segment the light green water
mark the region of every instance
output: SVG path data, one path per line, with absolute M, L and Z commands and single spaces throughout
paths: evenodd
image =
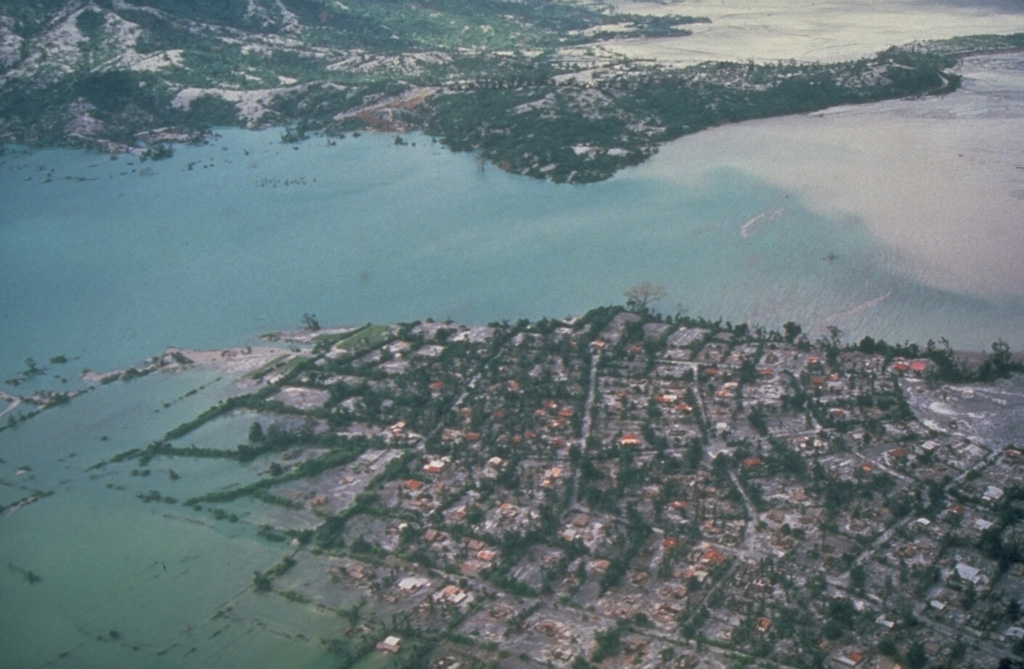
M 387 135 L 282 145 L 277 130 L 259 133 L 230 132 L 208 146 L 176 148 L 174 158 L 154 164 L 71 151 L 16 153 L 0 157 L 0 326 L 4 332 L 0 372 L 12 377 L 30 356 L 49 368 L 46 375 L 14 390 L 75 387 L 81 368 L 107 369 L 136 363 L 168 346 L 213 347 L 242 344 L 261 331 L 298 327 L 303 312 L 316 312 L 322 322 L 353 324 L 451 317 L 466 322 L 577 314 L 597 305 L 621 302 L 624 288 L 647 279 L 667 286 L 662 310 L 768 325 L 795 320 L 814 330 L 834 322 L 850 339 L 868 334 L 896 341 L 949 337 L 958 348 L 979 348 L 1023 330 L 1024 310 L 1017 299 L 1000 304 L 929 289 L 904 276 L 899 252 L 877 240 L 856 219 L 822 217 L 801 206 L 800 193 L 781 191 L 735 169 L 711 169 L 688 186 L 632 169 L 605 183 L 582 187 L 555 186 L 479 168 L 471 156 L 450 154 L 418 136 L 414 146 L 395 146 Z M 289 548 L 257 537 L 251 527 L 273 514 L 258 505 L 236 505 L 244 522 L 230 523 L 171 504 L 143 504 L 135 495 L 153 490 L 177 499 L 254 479 L 258 469 L 218 460 L 155 460 L 148 477 L 130 475 L 134 462 L 89 471 L 88 467 L 128 448 L 143 447 L 231 392 L 228 381 L 193 374 L 151 377 L 108 386 L 0 434 L 0 504 L 7 505 L 41 490 L 53 494 L 0 519 L 0 642 L 6 667 L 217 666 L 330 666 L 319 640 L 339 633 L 338 617 L 250 591 L 252 572 L 276 565 Z M 249 423 L 243 418 L 217 423 L 187 437 L 202 446 L 233 448 Z M 60 353 L 73 359 L 65 365 L 46 363 Z M 25 581 L 25 569 L 42 577 L 35 585 Z
M 5 335 L 0 371 L 14 375 L 29 355 L 41 363 L 60 353 L 75 359 L 50 371 L 73 377 L 83 367 L 101 369 L 134 363 L 169 346 L 204 347 L 234 345 L 262 331 L 296 327 L 306 311 L 329 323 L 389 322 L 434 317 L 472 322 L 580 313 L 596 305 L 622 302 L 622 290 L 645 279 L 667 286 L 661 309 L 777 327 L 791 318 L 818 332 L 832 322 L 853 338 L 867 334 L 897 341 L 947 337 L 959 348 L 979 348 L 1021 329 L 1024 317 L 1019 298 L 1003 305 L 929 289 L 903 275 L 900 252 L 875 239 L 857 219 L 822 217 L 802 207 L 799 194 L 771 187 L 738 170 L 709 168 L 700 180 L 685 184 L 652 176 L 657 171 L 629 170 L 606 182 L 583 187 L 559 186 L 509 175 L 490 168 L 481 173 L 471 156 L 446 152 L 422 137 L 411 137 L 417 146 L 394 146 L 389 135 L 348 138 L 331 147 L 321 138 L 294 147 L 279 143 L 279 132 L 231 132 L 208 146 L 177 148 L 172 159 L 151 164 L 74 151 L 46 151 L 0 157 L 0 189 L 5 213 L 0 223 L 0 319 Z M 863 309 L 862 304 L 888 295 L 878 307 Z
M 222 460 L 162 459 L 153 462 L 149 476 L 132 476 L 135 460 L 95 469 L 91 466 L 133 446 L 142 446 L 225 395 L 230 386 L 195 373 L 177 376 L 159 375 L 123 384 L 113 384 L 0 434 L 4 463 L 0 465 L 0 488 L 7 503 L 38 491 L 54 493 L 0 519 L 0 647 L 4 647 L 4 667 L 332 666 L 319 641 L 340 634 L 340 620 L 334 615 L 251 591 L 252 571 L 268 569 L 291 551 L 288 546 L 258 538 L 249 524 L 214 520 L 210 514 L 163 503 L 143 504 L 135 495 L 152 490 L 178 499 L 256 477 L 256 471 Z M 172 402 L 200 384 L 207 389 L 190 398 Z M 27 569 L 42 579 L 30 585 L 23 575 Z M 176 481 L 168 476 L 170 467 L 181 477 Z M 230 609 L 229 615 L 213 618 L 218 612 Z

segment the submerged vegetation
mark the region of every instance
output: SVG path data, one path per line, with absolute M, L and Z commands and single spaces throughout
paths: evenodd
M 189 374 L 207 364 L 232 368 L 238 394 L 192 416 L 146 446 L 128 448 L 86 469 L 90 478 L 148 505 L 153 514 L 260 542 L 273 558 L 235 568 L 255 597 L 339 616 L 343 631 L 308 640 L 348 666 L 393 652 L 396 666 L 438 666 L 462 660 L 469 666 L 620 666 L 645 658 L 785 659 L 789 667 L 817 666 L 855 646 L 874 659 L 912 659 L 934 629 L 962 611 L 974 612 L 940 651 L 958 657 L 958 666 L 986 668 L 1014 649 L 997 634 L 1021 619 L 1019 573 L 1024 573 L 1019 474 L 1024 457 L 1012 428 L 1024 411 L 1024 367 L 1001 340 L 969 366 L 944 342 L 892 344 L 869 337 L 847 344 L 836 327 L 815 338 L 791 321 L 776 329 L 656 312 L 663 287 L 646 281 L 624 292 L 627 305 L 597 308 L 578 318 L 504 321 L 476 327 L 431 321 L 265 335 L 290 349 L 231 350 L 256 356 L 239 366 L 236 355 L 193 355 L 188 364 L 164 365 L 166 372 Z M 948 611 L 911 604 L 943 596 Z M 31 584 L 39 576 L 10 563 Z M 232 617 L 229 606 L 212 619 Z
M 1022 46 L 1024 36 L 982 36 L 886 50 L 872 58 L 833 64 L 708 63 L 682 68 L 594 55 L 591 48 L 612 37 L 686 37 L 688 25 L 706 19 L 677 15 L 656 17 L 612 12 L 595 5 L 545 0 L 437 0 L 424 5 L 357 0 L 343 4 L 322 0 L 242 1 L 207 4 L 141 0 L 131 3 L 32 3 L 0 2 L 0 31 L 16 49 L 0 57 L 0 132 L 8 139 L 33 145 L 74 144 L 114 151 L 132 150 L 155 160 L 171 156 L 170 141 L 198 141 L 212 126 L 285 126 L 284 141 L 299 141 L 317 131 L 337 136 L 364 129 L 426 132 L 454 150 L 472 150 L 508 171 L 561 182 L 595 182 L 648 158 L 663 142 L 722 123 L 816 110 L 829 106 L 956 89 L 958 78 L 947 71 L 962 54 Z
M 1006 477 L 1022 456 L 1016 446 L 986 445 L 967 458 L 954 433 L 921 418 L 922 394 L 948 397 L 959 384 L 997 381 L 1024 372 L 1002 341 L 993 344 L 991 354 L 968 367 L 945 342 L 895 345 L 868 337 L 848 345 L 835 327 L 813 341 L 798 323 L 788 322 L 779 330 L 654 312 L 664 289 L 648 282 L 627 290 L 628 305 L 595 309 L 579 319 L 504 322 L 476 328 L 430 321 L 314 334 L 314 346 L 275 364 L 276 373 L 246 377 L 259 388 L 202 413 L 144 449 L 131 449 L 109 460 L 159 468 L 167 458 L 223 458 L 237 461 L 250 478 L 181 502 L 220 521 L 252 524 L 255 536 L 288 550 L 276 565 L 252 571 L 252 590 L 303 606 L 324 606 L 335 586 L 361 599 L 332 607 L 350 627 L 343 637 L 320 641 L 345 664 L 402 646 L 423 663 L 468 656 L 499 666 L 535 642 L 532 631 L 553 638 L 541 656 L 578 666 L 630 658 L 641 647 L 661 657 L 725 651 L 735 657 L 764 658 L 783 648 L 792 667 L 824 662 L 823 640 L 877 649 L 876 657 L 909 657 L 940 618 L 903 603 L 941 585 L 944 572 L 889 563 L 887 535 L 904 551 L 915 518 L 950 529 L 941 542 L 915 541 L 933 566 L 950 557 L 991 568 L 992 589 L 973 593 L 971 605 L 1005 609 L 994 584 L 1023 560 L 1019 541 L 1005 532 L 1021 515 L 1011 510 L 1024 493 Z M 252 416 L 245 443 L 234 448 L 175 445 L 199 426 L 231 416 Z M 999 520 L 973 539 L 962 533 L 945 500 Z M 949 650 L 981 667 L 995 650 L 963 644 Z M 288 388 L 316 392 L 320 401 L 300 408 L 281 404 Z M 870 619 L 902 620 L 901 645 Z M 835 549 L 823 575 L 806 579 L 804 571 Z M 176 500 L 153 491 L 138 498 L 172 504 Z M 279 515 L 251 514 L 253 503 L 278 509 Z M 722 621 L 737 616 L 741 622 L 722 638 Z M 327 571 L 331 583 L 315 585 L 309 574 Z M 815 602 L 798 612 L 790 601 Z M 981 639 L 982 627 L 963 632 Z
M 8 568 L 13 571 L 21 575 L 25 582 L 30 585 L 34 585 L 42 581 L 42 578 L 33 571 L 19 566 L 8 561 Z

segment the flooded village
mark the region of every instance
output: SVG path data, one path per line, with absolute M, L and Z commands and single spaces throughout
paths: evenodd
M 992 382 L 953 383 L 942 379 L 961 372 L 948 349 L 873 341 L 845 345 L 838 330 L 812 340 L 791 322 L 780 332 L 685 317 L 660 317 L 634 302 L 633 309 L 601 308 L 577 319 L 506 322 L 476 327 L 434 321 L 323 331 L 311 316 L 304 331 L 280 336 L 238 380 L 235 394 L 157 441 L 97 464 L 95 468 L 134 466 L 163 488 L 142 501 L 160 501 L 176 484 L 160 474 L 189 457 L 235 459 L 251 478 L 173 503 L 217 522 L 259 522 L 262 538 L 282 545 L 282 562 L 253 574 L 254 591 L 339 615 L 338 636 L 320 640 L 345 664 L 378 655 L 385 666 L 897 667 L 994 667 L 1014 660 L 1024 648 L 1024 489 L 1020 484 L 1024 450 L 1017 442 L 1024 422 L 1024 382 L 998 344 L 982 365 Z M 203 426 L 227 419 L 249 424 L 246 444 L 186 445 Z M 175 350 L 140 372 L 227 363 L 253 353 L 249 348 L 205 357 Z

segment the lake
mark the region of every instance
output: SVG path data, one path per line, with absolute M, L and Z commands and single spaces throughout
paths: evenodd
M 1021 77 L 992 89 L 989 62 L 955 95 L 922 101 L 902 101 L 721 128 L 678 140 L 649 162 L 602 183 L 584 186 L 555 185 L 506 174 L 412 134 L 401 147 L 388 135 L 282 144 L 279 131 L 225 131 L 206 146 L 177 146 L 173 158 L 155 163 L 69 150 L 10 152 L 0 159 L 4 217 L 0 221 L 0 317 L 5 334 L 0 370 L 8 376 L 22 369 L 27 356 L 41 362 L 60 354 L 74 359 L 64 374 L 133 364 L 170 346 L 215 347 L 240 343 L 261 332 L 298 326 L 304 312 L 316 313 L 323 323 L 352 324 L 450 318 L 474 324 L 507 318 L 577 315 L 596 305 L 619 303 L 627 287 L 646 279 L 667 286 L 660 310 L 778 327 L 790 319 L 817 333 L 834 324 L 851 341 L 868 334 L 896 342 L 948 338 L 957 349 L 984 349 L 998 337 L 1019 348 L 1024 315 L 1024 276 L 1015 255 L 1024 245 L 1024 171 L 1014 168 L 1024 112 Z M 1002 66 L 1010 75 L 1020 68 L 1020 56 Z M 999 169 L 1005 185 L 988 177 Z
M 198 348 L 243 344 L 262 332 L 299 327 L 303 313 L 315 313 L 324 325 L 450 318 L 470 323 L 579 314 L 594 306 L 622 302 L 625 288 L 645 280 L 666 285 L 661 311 L 779 327 L 793 319 L 815 334 L 834 324 L 848 341 L 868 334 L 898 342 L 947 337 L 957 349 L 983 349 L 1000 337 L 1019 350 L 1024 323 L 1023 247 L 1022 86 L 1020 55 L 972 60 L 965 69 L 965 89 L 945 98 L 892 102 L 720 128 L 675 142 L 649 162 L 603 183 L 584 186 L 555 185 L 509 175 L 413 134 L 400 146 L 388 134 L 282 144 L 279 131 L 224 131 L 206 146 L 176 147 L 173 158 L 155 163 L 70 150 L 9 151 L 0 160 L 0 315 L 4 336 L 0 365 L 5 379 L 18 373 L 30 356 L 48 373 L 10 393 L 38 387 L 77 388 L 79 372 L 133 365 L 171 345 Z M 131 463 L 93 470 L 92 465 L 129 448 L 144 446 L 231 392 L 230 379 L 188 373 L 112 384 L 0 434 L 0 504 L 10 506 L 41 491 L 54 493 L 0 519 L 0 645 L 10 666 L 329 666 L 319 639 L 341 634 L 339 617 L 251 592 L 252 572 L 274 566 L 289 549 L 254 535 L 267 509 L 238 507 L 243 523 L 232 523 L 166 503 L 143 504 L 135 497 L 151 490 L 183 500 L 193 490 L 244 482 L 257 470 L 210 461 L 173 462 L 181 480 L 173 480 L 164 461 L 145 477 Z M 196 439 L 218 442 L 244 441 L 244 421 Z

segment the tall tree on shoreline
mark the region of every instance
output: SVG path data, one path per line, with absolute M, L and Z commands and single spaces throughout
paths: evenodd
M 647 313 L 652 304 L 664 298 L 667 294 L 665 286 L 658 284 L 652 284 L 649 280 L 629 288 L 622 294 L 627 298 L 626 308 L 636 313 Z

